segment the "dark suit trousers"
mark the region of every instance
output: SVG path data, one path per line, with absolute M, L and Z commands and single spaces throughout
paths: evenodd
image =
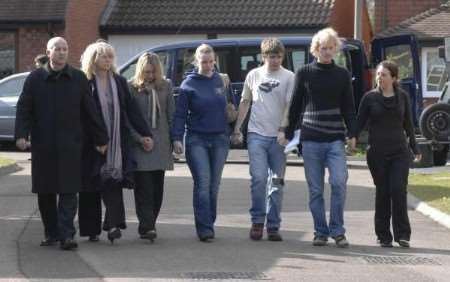
M 164 179 L 165 171 L 161 170 L 155 171 L 138 171 L 134 173 L 136 186 L 134 192 L 136 213 L 139 221 L 139 225 L 138 230 L 139 234 L 143 234 L 150 230 L 155 229 L 155 223 L 160 211 L 162 204 L 164 188 Z
M 394 236 L 394 240 L 398 241 L 401 239 L 410 240 L 411 231 L 407 208 L 407 191 L 410 157 L 409 151 L 406 148 L 402 151 L 394 152 L 390 153 L 377 151 L 370 149 L 367 154 L 367 162 L 376 187 L 375 228 L 376 235 L 380 241 L 387 242 L 392 242 L 392 235 L 390 231 L 390 227 L 391 215 Z
M 58 194 L 44 194 L 38 193 L 38 205 L 44 227 L 45 235 L 46 238 L 52 238 L 64 241 L 64 240 L 73 238 L 76 232 L 74 224 L 74 220 L 77 210 L 77 197 L 76 193 Z
M 118 187 L 106 189 L 101 192 L 79 192 L 79 220 L 80 236 L 88 236 L 99 235 L 101 231 L 102 206 L 101 202 L 102 198 L 105 206 L 105 216 L 103 224 L 103 230 L 107 231 L 113 228 L 117 227 L 122 229 L 126 229 L 125 216 L 125 212 L 122 188 Z

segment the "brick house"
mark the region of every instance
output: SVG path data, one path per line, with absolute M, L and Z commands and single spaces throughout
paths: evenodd
M 393 27 L 399 24 L 403 21 L 407 19 L 417 15 L 429 9 L 439 7 L 439 5 L 447 1 L 445 0 L 368 0 L 374 2 L 374 33 L 376 34 L 391 27 Z
M 445 65 L 444 60 L 438 57 L 437 47 L 443 45 L 445 37 L 450 37 L 450 1 L 441 4 L 442 1 L 433 1 L 422 1 L 424 6 L 429 5 L 434 2 L 435 6 L 403 20 L 379 33 L 377 33 L 376 37 L 383 37 L 403 34 L 408 33 L 412 33 L 416 35 L 418 40 L 419 46 L 421 69 L 421 78 L 423 89 L 423 96 L 428 102 L 436 100 L 440 95 L 443 87 L 448 78 L 448 74 L 445 70 Z M 411 3 L 406 5 L 407 0 L 401 0 L 405 6 L 411 6 L 417 1 L 407 1 Z
M 100 15 L 104 8 L 107 0 L 0 0 L 0 78 L 12 73 L 32 70 L 34 66 L 33 58 L 40 53 L 45 53 L 45 46 L 48 39 L 54 36 L 64 36 L 70 44 L 70 55 L 69 59 L 72 64 L 78 65 L 80 54 L 87 44 L 99 37 L 98 28 L 98 22 Z

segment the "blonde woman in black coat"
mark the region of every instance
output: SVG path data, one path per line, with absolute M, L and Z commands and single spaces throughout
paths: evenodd
M 82 69 L 88 79 L 91 92 L 95 99 L 97 110 L 101 113 L 108 132 L 109 140 L 108 149 L 104 157 L 94 151 L 88 141 L 85 145 L 83 157 L 84 179 L 83 191 L 79 197 L 79 214 L 80 236 L 88 236 L 90 241 L 94 242 L 99 240 L 98 236 L 101 232 L 101 198 L 105 204 L 106 210 L 103 225 L 103 230 L 107 231 L 107 237 L 112 243 L 121 237 L 121 229 L 126 229 L 125 216 L 125 211 L 123 199 L 122 188 L 132 186 L 130 177 L 132 160 L 130 159 L 129 148 L 127 137 L 132 127 L 143 136 L 144 150 L 151 150 L 153 143 L 148 125 L 135 104 L 131 101 L 126 80 L 117 74 L 114 62 L 115 54 L 113 47 L 105 42 L 97 42 L 88 46 L 81 57 Z

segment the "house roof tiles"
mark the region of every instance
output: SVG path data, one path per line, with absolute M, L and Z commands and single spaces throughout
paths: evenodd
M 324 26 L 328 24 L 335 0 L 229 0 L 225 1 L 221 0 L 112 0 L 105 11 L 101 23 L 101 27 L 107 29 L 158 29 L 175 30 L 188 29 L 192 30 L 199 29 L 228 29 L 263 28 L 267 27 L 274 28 L 312 28 Z
M 409 33 L 414 33 L 420 40 L 428 40 L 439 39 L 450 36 L 450 0 L 447 4 L 443 4 L 439 7 L 430 9 L 424 12 L 406 20 L 395 26 L 387 29 L 376 36 L 378 37 L 384 37 Z
M 62 22 L 64 21 L 66 6 L 68 0 L 0 0 L 0 23 L 9 23 L 32 22 Z

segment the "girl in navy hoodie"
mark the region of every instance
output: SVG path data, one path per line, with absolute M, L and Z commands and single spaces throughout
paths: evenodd
M 222 173 L 229 149 L 229 140 L 226 113 L 226 94 L 223 82 L 218 72 L 215 71 L 215 55 L 212 47 L 206 44 L 202 44 L 195 50 L 195 62 L 199 68 L 194 72 L 189 74 L 181 84 L 175 112 L 172 133 L 173 144 L 175 153 L 181 154 L 183 150 L 182 140 L 186 130 L 185 146 L 186 150 L 185 154 L 186 160 L 194 180 L 193 197 L 193 202 L 196 230 L 201 242 L 210 242 L 215 237 L 214 226 L 216 216 L 218 191 Z

